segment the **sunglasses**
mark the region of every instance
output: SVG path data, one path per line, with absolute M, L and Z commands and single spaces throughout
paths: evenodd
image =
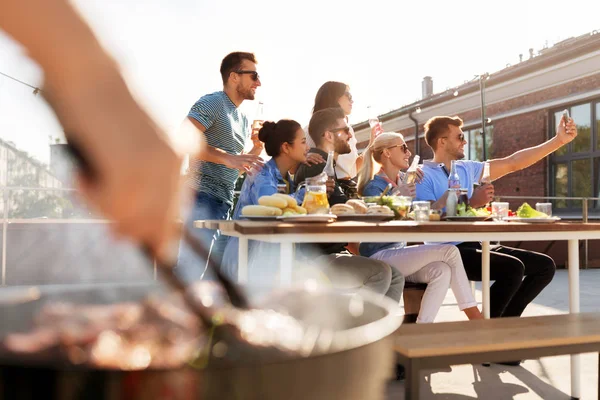
M 465 137 L 464 133 L 460 133 L 462 134 L 459 134 L 458 138 L 461 143 L 464 141 L 465 141 Z M 444 138 L 449 138 L 447 137 L 442 137 L 439 139 Z
M 349 101 L 353 101 L 353 98 L 351 93 L 350 92 L 346 92 L 342 95 L 346 97 L 347 97 Z
M 346 135 L 349 135 L 350 133 L 350 127 L 347 126 L 345 127 L 333 129 L 328 130 L 333 133 L 336 133 L 345 132 Z
M 408 147 L 405 142 L 404 144 L 391 146 L 392 147 L 388 147 L 388 149 L 396 148 L 397 147 L 401 147 L 403 152 L 406 153 L 409 151 Z
M 235 73 L 240 74 L 249 74 L 252 80 L 255 81 L 259 80 L 259 75 L 257 71 L 243 70 L 237 70 L 239 71 L 235 71 Z

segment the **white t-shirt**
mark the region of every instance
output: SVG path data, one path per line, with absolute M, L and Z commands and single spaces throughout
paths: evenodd
M 347 154 L 339 155 L 336 162 L 336 174 L 338 179 L 342 179 L 353 178 L 357 176 L 356 161 L 359 155 L 357 148 L 357 143 L 358 143 L 353 130 L 350 126 L 350 131 L 352 135 L 349 144 L 350 144 L 351 152 Z M 311 149 L 317 146 L 309 135 L 308 126 L 304 126 L 304 130 L 307 136 L 307 143 Z

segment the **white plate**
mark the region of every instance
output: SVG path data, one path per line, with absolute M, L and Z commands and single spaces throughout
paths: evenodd
M 488 216 L 446 216 L 440 219 L 443 221 L 445 220 L 448 221 L 457 221 L 468 222 L 485 221 L 490 219 L 493 217 L 490 215 Z
M 280 217 L 276 216 L 247 216 L 241 215 L 240 218 L 249 220 L 258 221 L 275 221 Z
M 389 215 L 383 214 L 343 214 L 337 216 L 337 221 L 360 221 L 369 222 L 388 221 L 394 219 L 394 214 Z
M 506 217 L 502 220 L 507 221 L 519 222 L 532 223 L 553 223 L 560 220 L 562 218 L 557 217 L 541 218 L 532 218 L 510 217 Z
M 331 222 L 337 219 L 337 216 L 332 214 L 306 214 L 302 215 L 298 215 L 284 216 L 277 217 L 277 220 L 285 222 Z

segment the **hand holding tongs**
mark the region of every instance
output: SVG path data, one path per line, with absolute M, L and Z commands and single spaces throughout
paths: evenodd
M 238 308 L 247 309 L 249 305 L 247 298 L 239 286 L 222 273 L 217 265 L 210 259 L 209 254 L 204 245 L 193 236 L 184 225 L 181 230 L 181 240 L 185 240 L 196 254 L 207 261 L 208 268 L 212 270 L 218 281 L 224 289 L 232 305 Z M 174 270 L 177 262 L 176 257 L 172 257 L 166 260 L 160 257 L 151 248 L 142 242 L 142 249 L 151 259 L 156 258 L 158 269 L 163 277 L 171 287 L 181 294 L 189 307 L 207 326 L 211 325 L 210 319 L 204 307 L 187 294 L 187 284 L 182 281 L 177 275 Z M 72 138 L 68 138 L 68 143 L 67 147 L 70 154 L 84 175 L 92 181 L 98 178 L 97 173 L 77 144 Z

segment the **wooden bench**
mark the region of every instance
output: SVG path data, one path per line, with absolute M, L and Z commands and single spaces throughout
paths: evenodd
M 536 359 L 541 357 L 590 352 L 600 352 L 600 313 L 583 313 L 534 317 L 508 318 L 428 324 L 412 324 L 402 325 L 395 333 L 394 348 L 406 370 L 405 393 L 405 400 L 419 398 L 420 371 L 424 369 L 446 368 L 451 365 L 529 359 Z

